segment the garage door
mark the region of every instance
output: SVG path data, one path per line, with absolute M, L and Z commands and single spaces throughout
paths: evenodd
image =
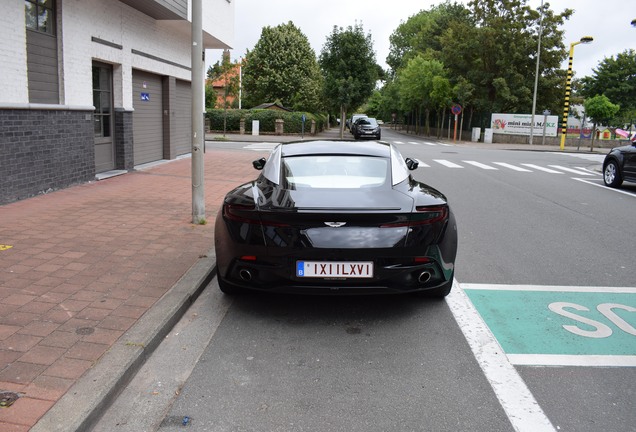
M 192 95 L 190 82 L 178 80 L 176 82 L 176 108 L 175 112 L 176 122 L 176 126 L 175 143 L 177 156 L 191 152 L 192 140 L 191 109 L 191 99 Z
M 162 92 L 162 81 L 160 76 L 141 71 L 133 70 L 133 129 L 134 151 L 134 164 L 138 165 L 163 159 Z

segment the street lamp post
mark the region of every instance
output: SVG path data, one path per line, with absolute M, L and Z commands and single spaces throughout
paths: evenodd
M 569 60 L 566 81 L 564 110 L 563 115 L 560 148 L 562 150 L 564 149 L 567 132 L 567 125 L 569 110 L 569 104 L 571 88 L 572 68 L 573 61 L 574 47 L 575 46 L 582 43 L 589 43 L 593 41 L 593 38 L 590 36 L 583 36 L 580 40 L 576 42 L 570 43 L 569 56 Z
M 542 28 L 543 12 L 543 0 L 541 0 L 540 12 L 540 16 L 538 38 L 537 57 L 536 64 L 535 77 L 533 97 L 531 117 L 530 133 L 529 140 L 529 144 L 532 145 L 533 143 L 534 127 L 537 95 L 538 81 L 540 59 L 541 47 Z

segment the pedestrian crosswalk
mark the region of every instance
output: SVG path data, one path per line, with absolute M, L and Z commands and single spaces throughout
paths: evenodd
M 542 166 L 528 163 L 523 163 L 515 164 L 506 162 L 494 161 L 486 163 L 472 160 L 451 161 L 444 159 L 439 159 L 425 160 L 417 159 L 419 163 L 419 168 L 430 168 L 434 166 L 440 166 L 453 169 L 462 169 L 467 167 L 490 171 L 512 171 L 522 173 L 540 172 L 559 175 L 567 174 L 587 177 L 594 176 L 601 176 L 602 174 L 584 167 L 569 167 L 551 164 L 546 166 Z
M 529 163 L 513 163 L 501 161 L 490 161 L 460 160 L 435 159 L 427 160 L 417 159 L 419 163 L 419 168 L 425 168 L 442 167 L 452 169 L 463 169 L 467 168 L 476 169 L 487 171 L 526 173 L 540 172 L 555 175 L 565 175 L 589 178 L 596 176 L 602 176 L 602 174 L 584 167 L 579 166 L 571 167 L 553 164 L 546 164 L 545 166 Z M 242 148 L 254 151 L 268 151 L 274 148 L 279 143 L 263 142 L 248 144 Z M 407 144 L 425 146 L 453 146 L 450 144 L 438 143 L 422 141 L 417 142 L 413 141 L 393 141 L 393 144 Z

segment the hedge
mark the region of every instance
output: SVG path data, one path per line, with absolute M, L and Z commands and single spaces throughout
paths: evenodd
M 302 131 L 302 119 L 303 113 L 306 117 L 305 128 L 304 132 L 307 134 L 311 132 L 311 121 L 315 119 L 317 132 L 325 129 L 328 115 L 297 112 L 292 112 L 261 109 L 256 110 L 234 109 L 229 109 L 226 111 L 222 109 L 213 109 L 206 112 L 206 117 L 209 121 L 209 127 L 211 131 L 224 131 L 224 118 L 227 112 L 226 125 L 225 131 L 230 132 L 240 132 L 240 119 L 245 118 L 245 131 L 251 133 L 253 120 L 259 120 L 259 132 L 264 133 L 275 133 L 275 122 L 278 118 L 284 120 L 284 134 L 300 134 Z

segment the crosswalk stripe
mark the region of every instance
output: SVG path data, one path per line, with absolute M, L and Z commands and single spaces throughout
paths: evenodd
M 418 159 L 415 160 L 418 162 L 418 167 L 429 167 L 431 166 Z
M 435 146 L 438 144 L 434 143 L 428 142 L 423 142 L 423 144 L 430 146 Z
M 409 140 L 408 144 L 417 145 L 421 145 L 421 143 L 410 141 Z
M 580 175 L 581 175 L 589 176 L 594 175 L 587 172 L 578 170 L 577 170 L 570 168 L 557 165 L 549 165 L 550 167 Z
M 434 159 L 434 161 L 449 168 L 464 168 L 463 166 L 456 164 L 447 160 L 442 160 Z
M 400 141 L 394 141 L 394 144 L 404 144 L 404 142 Z
M 556 174 L 563 174 L 563 172 L 554 170 L 536 165 L 532 164 L 524 164 L 526 163 L 522 164 L 522 165 L 527 167 L 542 171 L 549 173 Z
M 473 161 L 462 161 L 464 162 L 483 169 L 488 170 L 498 170 L 498 168 L 487 165 L 479 162 Z
M 518 167 L 517 166 L 506 163 L 500 162 L 493 162 L 493 163 L 503 167 L 508 168 L 515 171 L 522 172 L 531 172 L 533 171 L 524 168 Z
M 593 171 L 583 167 L 575 167 L 575 168 L 583 171 L 586 172 L 590 173 L 592 175 L 601 175 L 601 173 L 599 172 Z

